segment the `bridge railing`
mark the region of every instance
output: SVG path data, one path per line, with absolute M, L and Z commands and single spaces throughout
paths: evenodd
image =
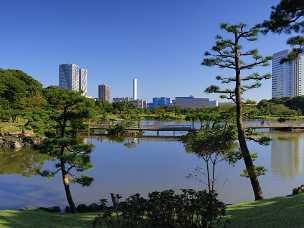
M 276 120 L 253 120 L 251 121 L 245 121 L 244 123 L 245 127 L 250 128 L 264 128 L 262 127 L 269 128 L 304 128 L 304 120 L 289 120 L 281 122 Z

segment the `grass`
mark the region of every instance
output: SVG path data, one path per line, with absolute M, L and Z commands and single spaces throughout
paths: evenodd
M 291 227 L 295 228 L 304 227 L 304 194 L 300 194 L 292 197 L 278 197 L 255 202 L 247 202 L 234 205 L 228 206 L 227 211 L 227 217 L 231 219 L 231 223 L 228 226 L 228 228 L 263 228 L 273 228 L 271 227 L 280 228 Z M 84 213 L 73 215 L 69 214 L 63 215 L 34 210 L 26 210 L 16 211 L 6 210 L 4 211 L 0 211 L 0 227 L 19 227 L 23 228 L 32 227 L 48 227 L 57 228 L 73 227 L 77 228 L 84 227 L 92 227 L 92 221 L 98 213 Z
M 70 227 L 77 228 L 88 227 L 92 227 L 92 222 L 95 217 L 98 213 L 83 213 L 75 215 L 67 214 L 63 215 L 56 213 L 52 213 L 36 210 L 21 210 L 19 211 L 5 210 L 0 212 L 0 227 L 5 228 L 9 227 L 10 228 L 32 228 L 36 227 L 51 228 L 65 228 Z
M 0 132 L 8 132 L 12 133 L 12 132 L 16 133 L 20 133 L 22 129 L 21 127 L 23 124 L 23 122 L 18 122 L 14 123 L 10 122 L 0 122 Z
M 227 210 L 228 217 L 231 218 L 231 224 L 227 227 L 239 228 L 243 227 L 250 228 L 263 227 L 270 228 L 274 227 L 276 228 L 291 227 L 295 228 L 300 227 L 304 227 L 304 194 L 300 194 L 292 197 L 279 197 L 263 200 L 261 201 L 247 202 L 234 205 L 228 207 Z

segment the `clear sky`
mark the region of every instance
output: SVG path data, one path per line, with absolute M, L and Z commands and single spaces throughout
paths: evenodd
M 214 97 L 203 92 L 206 87 L 216 82 L 214 76 L 222 72 L 214 68 L 207 68 L 200 65 L 204 52 L 212 47 L 215 35 L 220 32 L 218 25 L 222 22 L 236 23 L 241 22 L 254 25 L 269 17 L 271 6 L 277 4 L 279 0 L 137 0 L 50 0 L 46 1 L 38 0 L 12 0 L 1 2 L 0 68 L 16 68 L 27 72 L 46 86 L 51 85 L 58 85 L 58 64 L 63 63 L 75 63 L 89 70 L 89 95 L 97 97 L 97 84 L 106 83 L 112 87 L 112 97 L 131 96 L 132 92 L 132 77 L 139 77 L 139 97 L 149 99 L 155 96 L 184 96 L 193 95 L 197 97 Z M 261 37 L 256 46 L 260 49 L 262 54 L 271 55 L 275 52 L 286 48 L 286 35 L 271 35 Z M 260 88 L 249 93 L 248 98 L 254 99 L 271 98 L 271 79 Z M 271 73 L 271 65 L 265 70 Z

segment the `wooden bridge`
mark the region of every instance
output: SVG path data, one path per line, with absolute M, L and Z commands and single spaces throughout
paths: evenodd
M 250 120 L 248 121 L 244 121 L 245 128 L 260 129 L 266 129 L 283 130 L 288 131 L 302 129 L 304 130 L 304 120 L 296 120 L 294 121 L 290 120 L 281 122 L 276 120 Z M 127 127 L 125 130 L 129 132 L 156 132 L 158 137 L 160 132 L 173 132 L 173 135 L 175 135 L 175 132 L 188 132 L 199 128 L 195 128 L 190 124 L 165 125 L 139 125 L 137 126 Z M 101 130 L 108 131 L 112 125 L 108 124 L 95 124 L 90 126 L 90 130 L 94 131 L 97 130 Z
M 125 128 L 125 131 L 130 132 L 156 132 L 156 135 L 159 136 L 160 134 L 160 132 L 173 132 L 173 136 L 175 136 L 175 133 L 178 132 L 188 132 L 192 130 L 193 130 L 192 125 L 183 125 L 177 124 L 179 125 L 158 125 L 160 126 L 154 125 L 140 125 L 136 127 L 134 126 Z M 111 125 L 102 124 L 100 125 L 96 125 L 90 126 L 90 131 L 94 132 L 100 130 L 108 131 L 111 126 Z
M 245 124 L 245 128 L 261 129 L 265 129 L 284 130 L 295 130 L 304 129 L 304 120 L 294 120 L 280 121 L 282 122 L 275 120 L 253 120 L 251 121 L 245 121 L 244 126 Z

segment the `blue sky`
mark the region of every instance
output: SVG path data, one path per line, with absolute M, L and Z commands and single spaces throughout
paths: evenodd
M 231 0 L 227 1 L 221 0 L 89 0 L 51 0 L 47 1 L 35 0 L 12 0 L 1 2 L 0 68 L 17 68 L 27 72 L 46 86 L 58 84 L 58 63 L 75 63 L 89 70 L 89 96 L 97 97 L 97 84 L 106 83 L 112 87 L 112 97 L 131 96 L 132 92 L 132 77 L 139 77 L 139 97 L 149 99 L 155 96 L 184 96 L 193 95 L 197 97 L 217 97 L 203 92 L 206 87 L 217 82 L 214 77 L 223 71 L 213 68 L 207 68 L 200 65 L 203 57 L 203 53 L 212 47 L 215 35 L 220 33 L 219 26 L 221 22 L 237 23 L 242 21 L 250 25 L 255 25 L 269 16 L 271 6 L 277 4 L 279 0 Z M 271 55 L 275 52 L 286 48 L 286 35 L 276 35 L 270 34 L 266 36 L 261 36 L 256 45 L 264 55 Z M 248 93 L 247 98 L 258 100 L 271 97 L 271 79 L 260 88 Z M 263 72 L 272 72 L 270 66 L 263 70 Z

